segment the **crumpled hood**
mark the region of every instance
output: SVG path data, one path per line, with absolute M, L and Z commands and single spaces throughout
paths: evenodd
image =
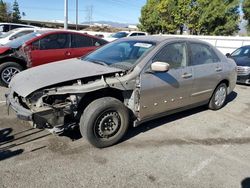
M 49 64 L 43 65 L 26 70 L 16 75 L 11 81 L 9 86 L 11 90 L 12 90 L 21 96 L 26 97 L 33 92 L 42 88 L 68 81 L 95 76 L 101 75 L 123 71 L 120 69 L 114 68 L 92 63 L 91 62 L 87 62 L 74 58 L 75 59 L 64 60 Z

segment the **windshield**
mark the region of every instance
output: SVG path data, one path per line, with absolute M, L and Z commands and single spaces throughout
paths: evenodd
M 8 42 L 5 46 L 7 46 L 13 48 L 17 48 L 21 46 L 26 42 L 36 37 L 41 35 L 41 33 L 39 32 L 34 32 L 29 34 L 28 34 L 18 38 L 12 41 Z
M 8 31 L 8 32 L 1 35 L 0 34 L 0 38 L 4 38 L 9 36 L 15 33 L 16 30 L 10 30 L 12 31 Z
M 231 54 L 231 57 L 237 57 L 250 56 L 250 47 L 242 47 L 238 49 Z
M 112 35 L 113 38 L 122 38 L 127 36 L 129 34 L 125 32 L 119 32 Z
M 155 45 L 155 44 L 151 42 L 139 41 L 121 41 L 123 42 L 119 42 L 111 43 L 99 49 L 94 52 L 83 58 L 83 60 L 114 67 L 121 68 L 119 69 L 129 70 L 138 62 L 140 58 L 150 51 Z

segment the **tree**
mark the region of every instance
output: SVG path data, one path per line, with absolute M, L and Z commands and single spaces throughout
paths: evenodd
M 3 2 L 3 0 L 0 0 L 0 22 L 6 22 L 7 20 L 7 7 L 6 3 Z
M 244 13 L 244 19 L 248 21 L 248 23 L 247 28 L 250 33 L 250 1 L 248 0 L 244 0 L 242 4 L 242 8 Z
M 152 34 L 161 32 L 162 31 L 162 27 L 161 24 L 159 11 L 156 11 L 157 6 L 158 2 L 158 0 L 147 0 L 147 1 L 146 5 L 142 7 L 140 20 L 140 24 L 137 26 L 143 31 L 147 31 L 147 32 Z
M 200 16 L 199 20 L 200 30 L 200 34 L 211 35 L 232 35 L 239 31 L 239 27 L 238 25 L 240 20 L 239 11 L 239 4 L 240 4 L 239 0 L 214 0 L 210 1 L 206 0 L 206 1 L 203 0 L 204 10 L 204 11 Z
M 20 22 L 21 16 L 19 9 L 19 5 L 17 1 L 18 0 L 15 0 L 13 4 L 12 20 L 12 21 L 16 23 Z
M 142 9 L 142 15 L 140 19 L 141 26 L 144 30 L 149 31 L 150 26 L 150 33 L 157 33 L 158 29 L 153 28 L 152 20 L 156 25 L 160 25 L 161 29 L 162 30 L 168 33 L 175 33 L 179 30 L 182 35 L 183 26 L 187 26 L 190 30 L 190 34 L 222 35 L 231 35 L 238 31 L 239 15 L 239 0 L 148 0 L 146 4 Z M 150 13 L 153 11 L 153 14 Z

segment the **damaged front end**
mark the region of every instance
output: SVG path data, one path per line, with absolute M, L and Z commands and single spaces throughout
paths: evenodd
M 26 98 L 19 96 L 16 92 L 12 92 L 6 95 L 7 101 L 8 106 L 12 108 L 16 113 L 18 118 L 28 121 L 33 121 L 34 127 L 42 129 L 43 128 L 48 128 L 50 129 L 56 127 L 69 126 L 69 124 L 73 124 L 75 119 L 74 116 L 77 112 L 77 95 L 47 95 L 45 90 L 40 92 L 36 92 L 32 95 L 30 97 Z
M 97 91 L 101 90 L 118 87 L 120 89 L 126 89 L 121 84 L 121 82 L 117 79 L 124 74 L 112 73 L 105 77 L 103 76 L 98 76 L 76 80 L 65 83 L 61 83 L 55 86 L 50 86 L 43 89 L 38 90 L 32 93 L 25 97 L 19 95 L 10 87 L 10 93 L 6 95 L 6 99 L 8 106 L 12 108 L 16 113 L 18 118 L 28 121 L 32 121 L 35 128 L 44 129 L 42 128 L 52 129 L 59 128 L 60 132 L 68 128 L 73 127 L 79 123 L 80 118 L 82 111 L 78 109 L 86 103 L 86 105 L 89 101 L 85 99 L 85 96 L 91 96 L 91 92 L 99 92 L 101 96 L 102 92 Z M 106 79 L 109 78 L 118 84 L 108 84 Z M 124 98 L 128 98 L 127 102 L 129 102 L 130 94 Z M 124 94 L 128 94 L 126 91 Z

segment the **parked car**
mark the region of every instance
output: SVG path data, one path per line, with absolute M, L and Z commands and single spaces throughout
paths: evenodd
M 238 74 L 237 79 L 237 83 L 241 83 L 245 84 L 250 85 L 250 45 L 248 46 L 243 46 L 237 49 L 231 54 L 227 54 L 226 53 L 227 57 L 231 58 L 236 62 L 237 66 L 237 70 Z
M 147 34 L 146 32 L 134 31 L 130 32 L 126 31 L 121 31 L 119 32 L 118 32 L 109 36 L 110 37 L 105 37 L 104 39 L 110 42 L 111 42 L 118 39 L 125 37 L 138 36 L 146 36 Z
M 37 30 L 34 28 L 18 28 L 7 32 L 7 33 L 0 35 L 0 45 L 4 45 L 13 40 L 18 38 L 22 36 L 33 32 Z
M 18 28 L 25 28 L 23 27 L 28 28 L 36 28 L 36 26 L 22 24 L 10 23 L 0 23 L 0 33 L 4 34 L 5 33 L 11 30 Z
M 33 121 L 37 128 L 50 128 L 56 131 L 66 129 L 71 126 L 79 124 L 81 133 L 93 145 L 100 148 L 110 146 L 118 142 L 123 137 L 131 122 L 135 126 L 152 119 L 169 114 L 202 105 L 206 105 L 213 110 L 218 110 L 225 104 L 227 95 L 232 92 L 236 84 L 236 65 L 234 61 L 226 57 L 209 44 L 195 39 L 171 38 L 156 36 L 136 37 L 124 38 L 108 44 L 83 58 L 67 60 L 52 64 L 45 65 L 27 70 L 15 76 L 11 82 L 9 92 L 6 96 L 8 105 L 15 111 L 20 119 Z
M 0 48 L 0 85 L 7 86 L 14 75 L 25 69 L 36 66 L 60 60 L 78 57 L 85 55 L 99 47 L 107 43 L 107 41 L 98 38 L 93 36 L 71 31 L 59 30 L 40 30 L 30 34 L 26 35 L 6 44 L 6 45 Z

